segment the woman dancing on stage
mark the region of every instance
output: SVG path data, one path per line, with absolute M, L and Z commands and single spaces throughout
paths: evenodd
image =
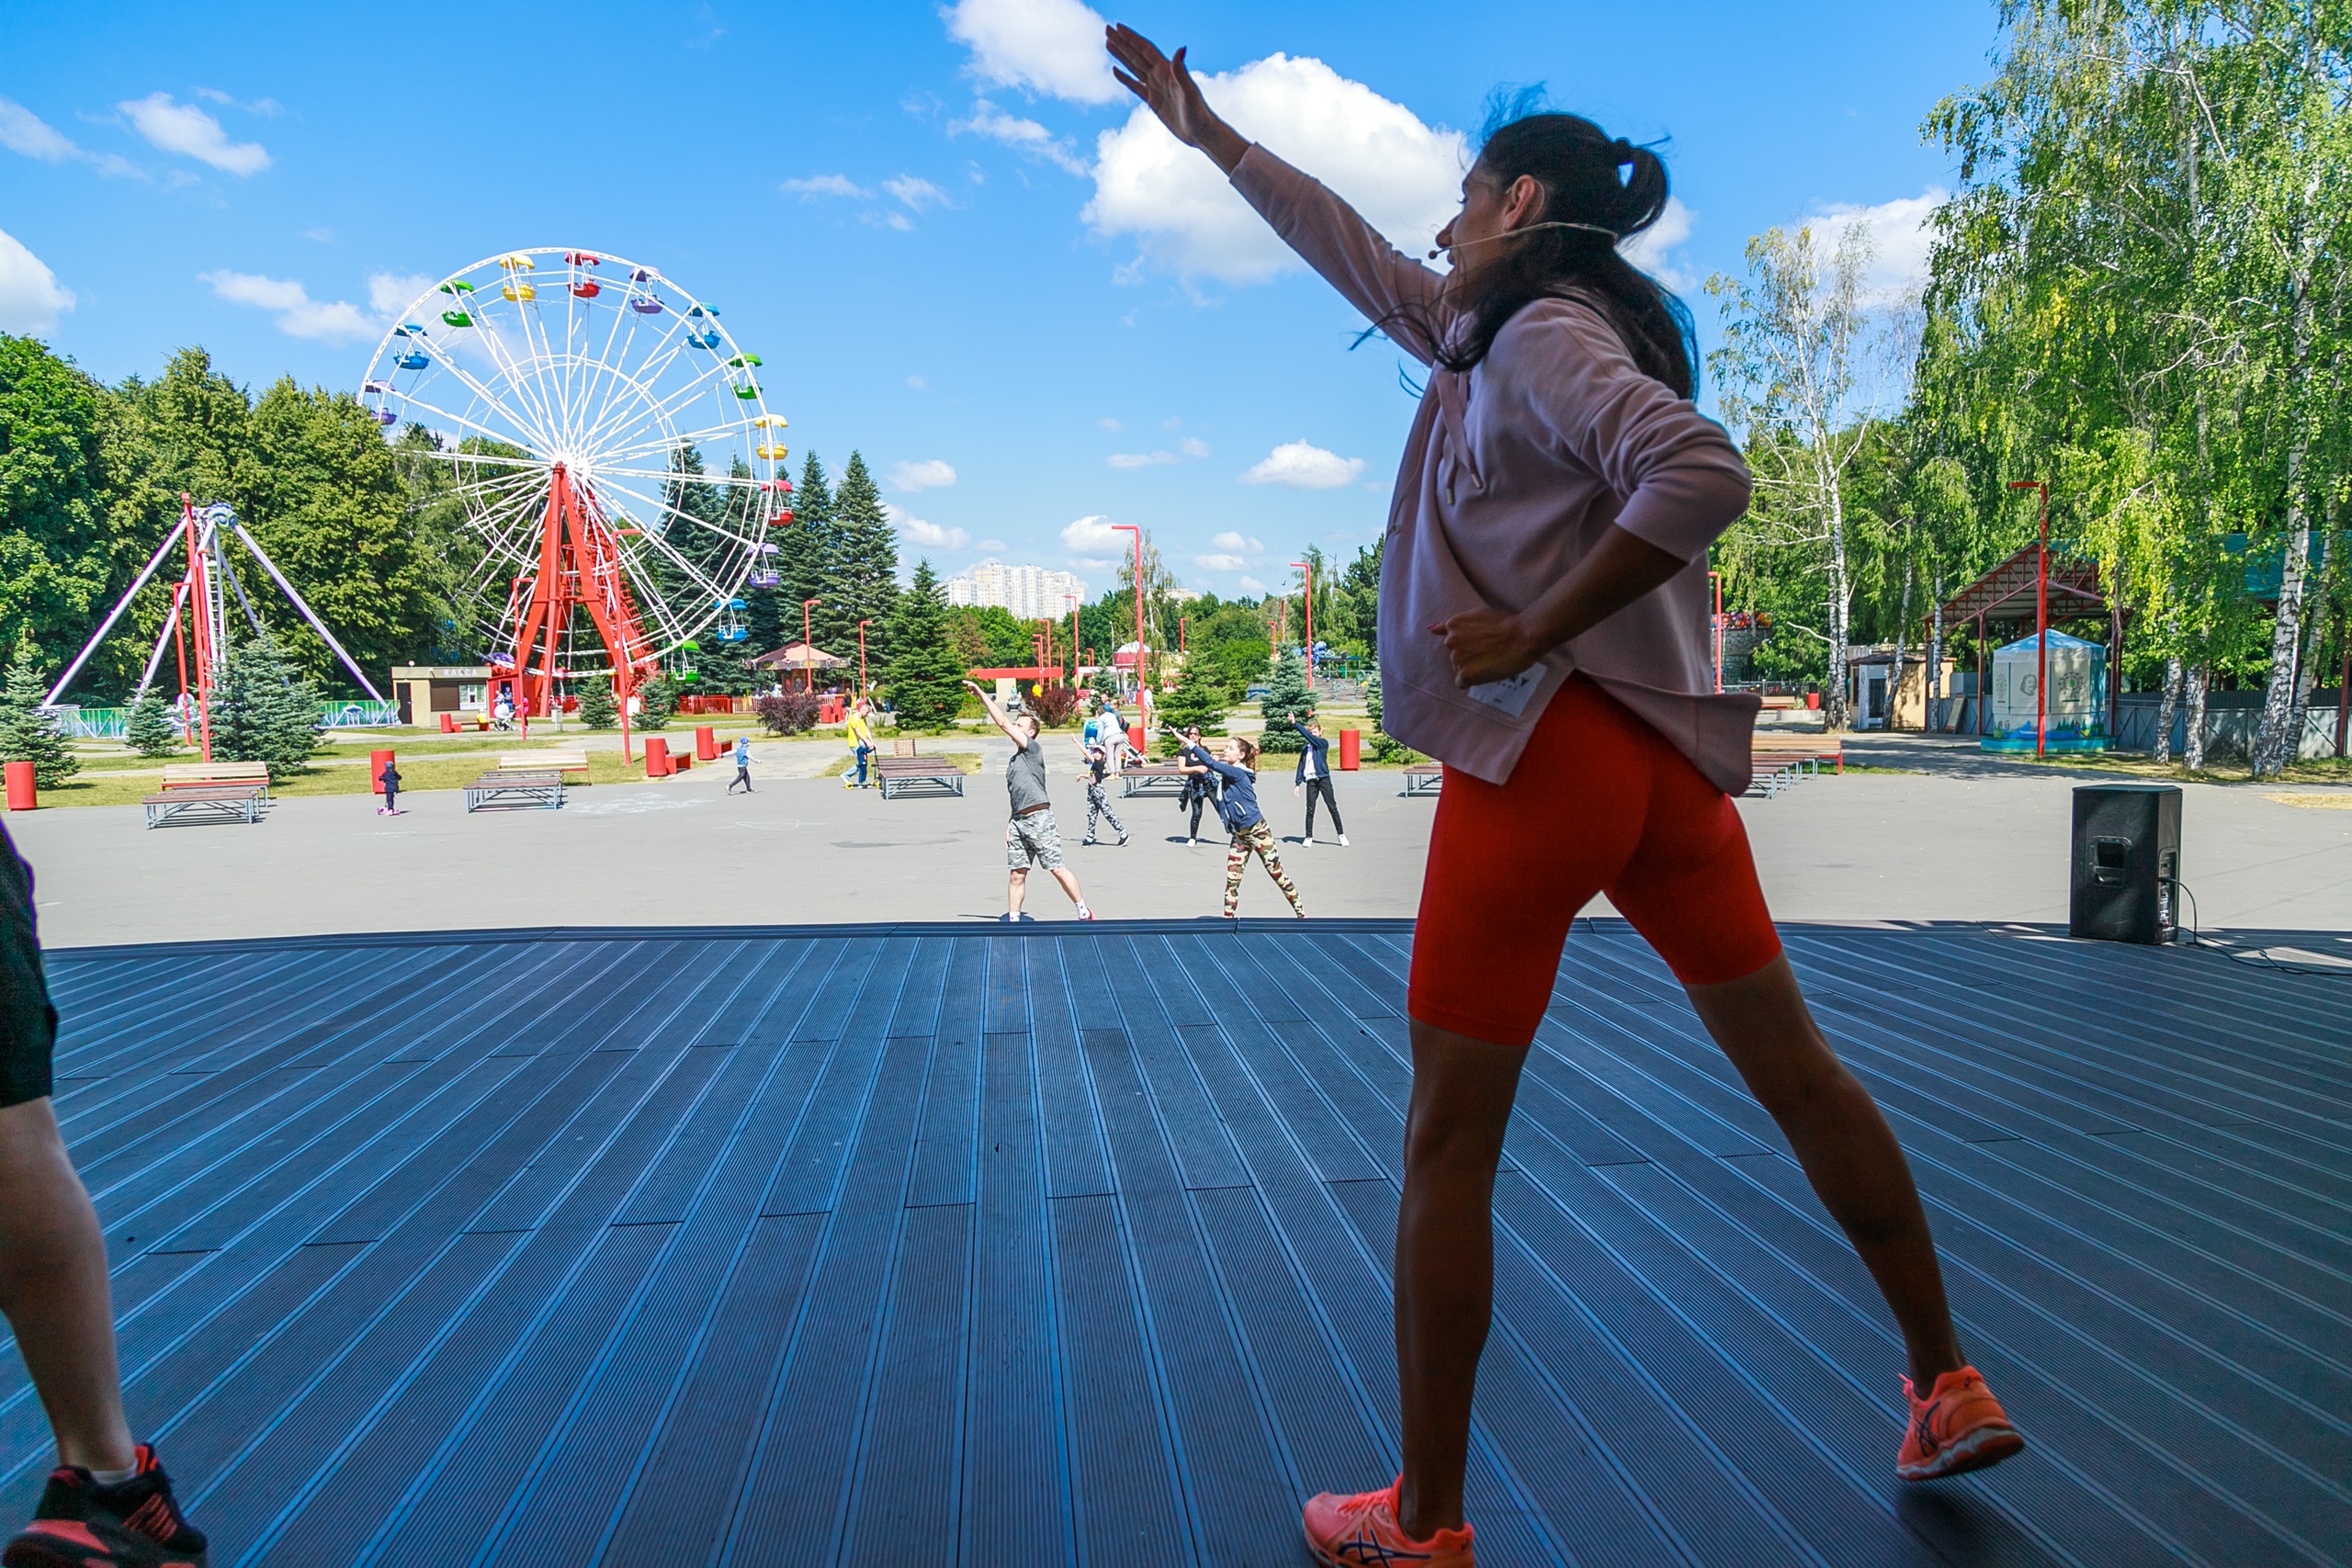
M 1666 209 L 1667 175 L 1657 156 L 1569 114 L 1529 114 L 1492 131 L 1463 184 L 1462 211 L 1436 236 L 1454 265 L 1442 275 L 1404 257 L 1329 189 L 1243 138 L 1209 108 L 1185 67 L 1127 27 L 1107 36 L 1120 78 L 1182 142 L 1202 150 L 1301 257 L 1430 372 L 1392 500 L 1378 608 L 1385 730 L 1445 763 L 1412 953 L 1408 998 L 1413 1069 L 1394 1277 L 1404 1469 L 1391 1487 L 1310 1500 L 1304 1514 L 1309 1546 L 1325 1563 L 1472 1563 L 1462 1492 L 1475 1375 L 1492 1314 L 1492 1190 L 1521 1067 L 1545 1008 L 1572 917 L 1603 891 L 1680 978 L 1700 1018 L 1786 1136 L 1812 1185 L 1871 1270 L 1905 1340 L 1910 1416 L 1896 1473 L 1918 1481 L 1984 1467 L 2019 1451 L 2024 1441 L 1958 1346 L 1927 1220 L 1904 1155 L 1878 1108 L 1816 1028 L 1772 928 L 1731 795 L 1748 787 L 1755 697 L 1715 695 L 1705 648 L 1707 547 L 1746 508 L 1747 468 L 1722 429 L 1698 413 L 1687 311 L 1616 251 Z
M 1185 747 L 1180 756 L 1196 767 L 1204 767 L 1219 784 L 1215 803 L 1230 835 L 1223 912 L 1228 919 L 1236 915 L 1243 876 L 1250 856 L 1257 854 L 1299 919 L 1306 918 L 1296 887 L 1283 866 L 1273 837 L 1255 797 L 1257 748 L 1253 742 L 1236 736 L 1226 740 L 1221 760 L 1211 756 L 1193 731 L 1189 739 L 1168 725 L 1162 728 Z

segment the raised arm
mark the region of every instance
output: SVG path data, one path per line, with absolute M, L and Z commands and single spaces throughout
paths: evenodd
M 964 682 L 966 688 L 980 700 L 990 720 L 1020 749 L 1025 749 L 1029 742 L 1028 738 L 1015 728 L 991 695 L 977 682 L 968 680 Z
M 1432 354 L 1424 328 L 1442 332 L 1451 318 L 1443 276 L 1407 257 L 1329 189 L 1241 136 L 1210 108 L 1186 65 L 1183 47 L 1170 58 L 1136 30 L 1122 24 L 1107 28 L 1106 42 L 1119 81 L 1148 105 L 1178 141 L 1204 152 L 1225 172 L 1236 188 L 1302 258 L 1401 346 L 1426 365 Z

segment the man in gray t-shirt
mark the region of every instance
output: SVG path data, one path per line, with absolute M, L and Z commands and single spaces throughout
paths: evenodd
M 979 684 L 967 680 L 965 687 L 980 700 L 990 719 L 1013 742 L 1014 750 L 1006 770 L 1010 813 L 1005 840 L 1008 872 L 1008 921 L 1019 921 L 1028 873 L 1033 863 L 1052 874 L 1074 903 L 1079 919 L 1093 919 L 1075 876 L 1066 865 L 1047 788 L 1044 758 L 1035 715 L 1026 711 L 1008 715 Z

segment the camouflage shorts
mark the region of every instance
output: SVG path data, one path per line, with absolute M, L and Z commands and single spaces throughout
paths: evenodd
M 1009 820 L 1006 834 L 1006 859 L 1009 869 L 1024 870 L 1033 865 L 1050 873 L 1063 867 L 1064 856 L 1054 813 L 1049 809 Z

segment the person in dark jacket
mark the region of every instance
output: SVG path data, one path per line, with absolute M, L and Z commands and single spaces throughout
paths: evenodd
M 1185 775 L 1177 802 L 1181 813 L 1190 808 L 1190 828 L 1186 841 L 1189 847 L 1198 845 L 1203 807 L 1215 805 L 1217 795 L 1216 774 L 1205 766 L 1192 762 L 1180 751 L 1175 763 Z M 1188 748 L 1201 746 L 1203 738 L 1198 726 L 1186 728 L 1180 738 L 1181 745 Z
M 378 782 L 381 786 L 385 804 L 379 808 L 378 815 L 398 815 L 397 799 L 401 780 L 394 760 L 388 758 L 386 764 L 378 776 Z
M 180 1514 L 168 1479 L 149 1445 L 133 1441 L 121 1398 L 106 1246 L 97 1217 L 67 1149 L 51 1100 L 58 1017 L 46 987 L 35 912 L 32 872 L 0 828 L 0 1303 L 55 1439 L 56 1459 L 29 1526 L 6 1544 L 4 1557 L 13 1563 L 203 1564 L 208 1542 Z
M 1289 717 L 1292 727 L 1305 743 L 1295 775 L 1294 795 L 1306 796 L 1305 846 L 1313 847 L 1317 793 L 1328 806 L 1332 828 L 1341 847 L 1349 847 L 1330 773 L 1328 739 L 1323 736 L 1319 720 L 1310 716 L 1303 720 L 1295 711 Z
M 1227 919 L 1236 915 L 1243 873 L 1250 854 L 1257 854 L 1299 919 L 1306 918 L 1296 887 L 1283 868 L 1272 835 L 1255 797 L 1255 766 L 1258 751 L 1253 742 L 1235 736 L 1226 740 L 1221 760 L 1211 757 L 1204 747 L 1193 743 L 1183 754 L 1194 763 L 1204 767 L 1220 781 L 1218 806 L 1221 818 L 1230 835 L 1223 912 Z M 1178 733 L 1170 727 L 1165 727 L 1172 737 Z

